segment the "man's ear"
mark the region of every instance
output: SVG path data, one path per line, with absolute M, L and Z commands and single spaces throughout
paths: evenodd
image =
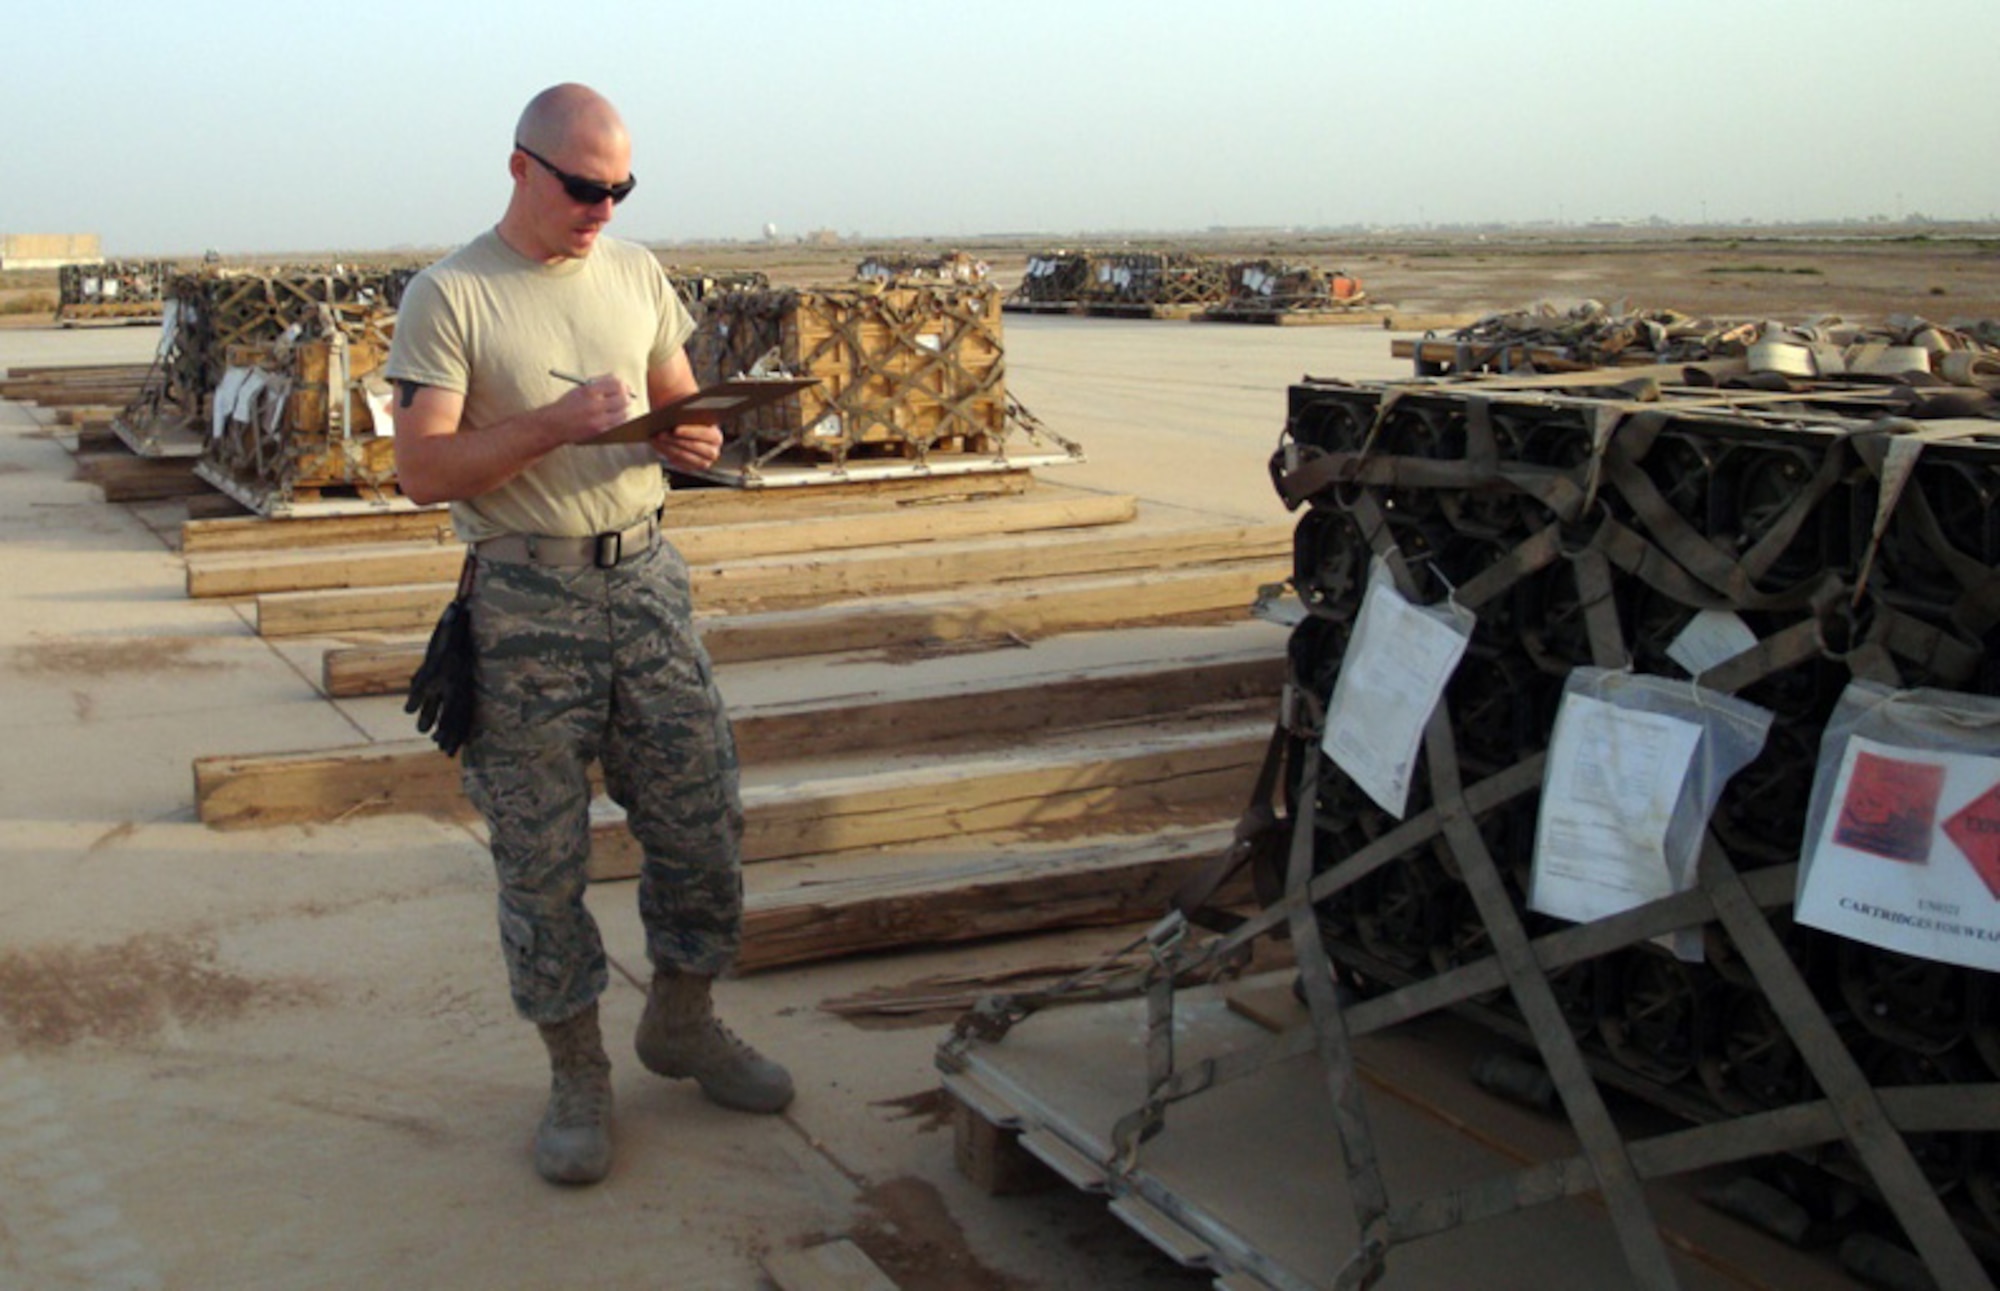
M 517 149 L 509 152 L 508 172 L 513 180 L 518 183 L 524 179 L 529 162 L 525 155 Z

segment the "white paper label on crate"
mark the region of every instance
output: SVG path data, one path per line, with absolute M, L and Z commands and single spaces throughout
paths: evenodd
M 1682 888 L 1692 875 L 1676 876 L 1666 857 L 1667 831 L 1702 732 L 1700 725 L 1671 716 L 1635 710 L 1574 693 L 1565 695 L 1552 736 L 1539 811 L 1532 864 L 1529 907 L 1540 913 L 1580 922 L 1602 918 L 1658 900 Z
M 1732 612 L 1719 610 L 1701 610 L 1696 613 L 1667 649 L 1667 657 L 1695 677 L 1758 645 L 1758 638 L 1739 616 Z
M 245 384 L 249 381 L 253 370 L 245 367 L 229 367 L 224 373 L 212 398 L 211 438 L 220 439 L 229 420 L 234 414 L 238 398 Z
M 1403 816 L 1423 730 L 1469 642 L 1476 616 L 1471 611 L 1451 603 L 1440 607 L 1413 606 L 1396 589 L 1388 569 L 1378 558 L 1371 565 L 1368 589 L 1329 704 L 1321 749 L 1377 804 L 1400 820 Z
M 1857 735 L 1849 737 L 1821 828 L 1808 845 L 1795 914 L 1798 923 L 1903 954 L 1988 971 L 2000 969 L 2000 758 L 1889 745 Z
M 392 392 L 386 387 L 378 388 L 363 385 L 362 390 L 364 401 L 369 411 L 374 435 L 378 437 L 393 435 Z
M 293 382 L 289 376 L 267 372 L 264 384 L 263 399 L 264 404 L 263 427 L 266 433 L 275 434 L 283 417 Z
M 156 357 L 165 356 L 170 349 L 176 336 L 180 314 L 180 303 L 172 298 L 163 302 L 161 331 L 156 350 Z

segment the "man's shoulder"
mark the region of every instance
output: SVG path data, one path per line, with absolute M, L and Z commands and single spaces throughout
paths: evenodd
M 498 242 L 497 234 L 491 228 L 423 269 L 413 281 L 426 281 L 441 288 L 458 281 L 490 275 L 498 265 L 494 244 Z
M 664 277 L 658 258 L 650 249 L 639 243 L 600 234 L 591 253 L 591 259 L 601 267 L 621 272 L 640 274 L 650 277 L 655 271 Z

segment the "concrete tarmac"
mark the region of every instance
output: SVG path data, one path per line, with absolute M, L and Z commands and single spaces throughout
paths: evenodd
M 910 1291 L 1131 1291 L 1208 1286 L 1129 1231 L 1096 1198 L 1061 1187 L 1027 1197 L 988 1198 L 956 1172 L 933 1059 L 945 1022 L 859 1025 L 818 1007 L 824 1001 L 929 978 L 1088 960 L 1129 939 L 1130 931 L 1051 935 L 773 972 L 721 983 L 718 1000 L 737 1031 L 793 1068 L 800 1094 L 782 1117 L 735 1116 L 641 1070 L 628 1049 L 644 966 L 630 883 L 591 891 L 616 968 L 605 1008 L 618 1104 L 618 1164 L 600 1187 L 559 1191 L 533 1176 L 526 1151 L 547 1082 L 537 1038 L 511 1011 L 496 943 L 490 870 L 474 829 L 415 816 L 360 816 L 332 825 L 217 833 L 195 821 L 189 765 L 200 755 L 330 747 L 409 735 L 393 699 L 334 704 L 317 693 L 310 648 L 265 643 L 236 608 L 186 600 L 171 507 L 107 506 L 37 411 L 0 403 L 0 1205 L 0 1288 L 756 1288 L 763 1254 L 852 1235 Z M 1071 486 L 1137 494 L 1147 506 L 1237 521 L 1282 519 L 1264 467 L 1283 421 L 1286 383 L 1302 375 L 1401 376 L 1381 331 L 1009 317 L 1010 387 L 1046 424 L 1084 444 L 1090 460 L 1049 473 Z M 1509 1118 L 1502 1150 L 1428 1112 L 1464 1092 L 1458 1053 L 1423 1031 L 1379 1047 L 1422 1094 L 1382 1113 L 1420 1120 L 1493 1169 L 1566 1142 L 1558 1123 Z M 1718 1257 L 1690 1262 L 1690 1287 L 1845 1285 L 1836 1275 L 1689 1204 L 1680 1192 L 1670 1210 L 1680 1238 Z M 0 329 L 0 365 L 144 361 L 154 341 L 145 329 L 66 331 Z M 1382 1285 L 1532 1286 L 1524 1272 L 1482 1265 L 1475 1249 L 1447 1281 Z M 1581 1285 L 1625 1285 L 1607 1240 L 1570 1259 Z M 731 693 L 757 693 L 753 671 L 724 670 Z M 828 688 L 873 666 L 830 660 Z M 811 689 L 791 664 L 771 684 Z

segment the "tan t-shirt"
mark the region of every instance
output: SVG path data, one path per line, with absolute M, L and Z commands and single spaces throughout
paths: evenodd
M 646 411 L 646 371 L 673 358 L 694 327 L 653 254 L 636 245 L 600 236 L 589 255 L 551 265 L 525 258 L 491 230 L 413 278 L 401 302 L 386 372 L 390 378 L 451 390 L 466 398 L 458 433 L 469 433 L 554 401 L 573 387 L 550 369 L 586 376 L 616 374 L 638 393 L 632 415 Z M 559 447 L 498 489 L 451 505 L 454 527 L 465 542 L 507 533 L 577 536 L 623 529 L 661 506 L 666 488 L 660 460 L 647 444 Z

